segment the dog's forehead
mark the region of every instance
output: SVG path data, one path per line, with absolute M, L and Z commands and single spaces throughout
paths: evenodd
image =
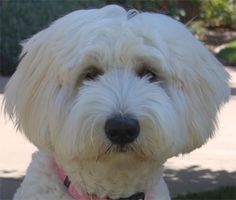
M 108 20 L 100 20 L 102 21 L 92 23 L 87 25 L 81 30 L 82 32 L 80 41 L 87 41 L 87 44 L 92 45 L 90 44 L 96 45 L 97 43 L 101 43 L 112 46 L 125 43 L 127 44 L 127 40 L 130 42 L 134 41 L 134 43 L 136 43 L 138 38 L 140 39 L 140 37 L 139 32 L 132 29 L 132 27 L 128 21 L 110 19 Z
M 84 29 L 84 32 L 81 36 L 79 42 L 74 42 L 74 46 L 68 55 L 74 55 L 79 61 L 88 65 L 102 65 L 102 67 L 107 66 L 124 66 L 116 63 L 119 62 L 123 64 L 129 64 L 126 62 L 133 62 L 140 55 L 145 58 L 145 53 L 141 53 L 144 51 L 146 52 L 147 45 L 144 37 L 141 36 L 132 31 L 130 27 L 124 24 L 119 23 L 113 24 L 107 22 L 98 27 L 96 26 L 93 28 L 89 27 Z M 110 27 L 107 26 L 109 23 Z M 93 29 L 93 32 L 90 30 Z

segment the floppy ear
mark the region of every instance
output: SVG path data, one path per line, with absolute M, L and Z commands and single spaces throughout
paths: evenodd
M 143 37 L 147 38 L 147 42 L 153 47 L 159 50 L 160 54 L 161 65 L 159 67 L 162 72 L 168 77 L 166 80 L 166 91 L 171 98 L 172 102 L 175 106 L 179 115 L 180 122 L 179 127 L 181 127 L 182 133 L 178 135 L 174 132 L 172 138 L 178 138 L 178 140 L 172 142 L 178 147 L 175 154 L 189 152 L 199 147 L 206 142 L 208 138 L 212 136 L 215 130 L 217 123 L 217 113 L 221 106 L 228 100 L 230 93 L 230 89 L 228 85 L 229 76 L 222 65 L 191 33 L 183 24 L 164 15 L 147 13 L 141 13 L 130 20 L 133 21 L 132 28 L 138 32 L 141 26 Z M 179 142 L 181 137 L 181 142 Z
M 11 78 L 6 86 L 4 103 L 5 107 L 5 111 L 15 123 L 16 127 L 26 135 L 28 139 L 40 149 L 51 150 L 50 131 L 50 122 L 58 123 L 56 118 L 48 116 L 52 113 L 53 106 L 57 103 L 57 115 L 59 115 L 60 110 L 65 107 L 65 100 L 62 94 L 59 98 L 61 88 L 65 77 L 66 65 L 71 59 L 71 52 L 80 41 L 81 29 L 88 24 L 102 18 L 112 16 L 110 17 L 122 16 L 125 12 L 125 10 L 117 6 L 107 6 L 107 7 L 100 9 L 75 11 L 54 22 L 50 27 L 36 34 L 23 44 L 23 49 L 21 55 L 21 59 L 16 71 Z
M 214 133 L 217 126 L 217 116 L 218 112 L 223 104 L 228 101 L 230 94 L 230 89 L 228 83 L 229 76 L 220 62 L 199 42 L 197 41 L 192 47 L 190 47 L 194 49 L 190 52 L 194 55 L 188 55 L 192 63 L 186 63 L 186 65 L 193 67 L 192 71 L 189 71 L 185 74 L 186 78 L 185 83 L 186 87 L 186 91 L 185 91 L 188 96 L 188 107 L 186 111 L 186 117 L 188 121 L 188 125 L 189 137 L 191 138 L 190 142 L 188 146 L 183 152 L 189 152 L 203 145 Z
M 172 64 L 179 67 L 182 66 L 182 74 L 178 74 L 179 78 L 183 76 L 185 92 L 187 99 L 186 119 L 188 127 L 189 141 L 186 145 L 183 152 L 189 152 L 201 146 L 207 142 L 208 138 L 212 137 L 217 126 L 217 118 L 218 112 L 223 104 L 228 101 L 230 94 L 230 89 L 228 84 L 229 76 L 220 62 L 204 47 L 202 43 L 197 40 L 189 32 L 189 36 L 183 35 L 181 43 L 175 44 L 181 48 L 174 49 Z
M 190 152 L 204 144 L 213 134 L 217 125 L 217 114 L 221 106 L 229 99 L 230 91 L 228 83 L 229 76 L 220 62 L 196 39 L 184 25 L 167 17 L 159 17 L 159 27 L 163 27 L 161 31 L 164 35 L 163 37 L 167 42 L 169 52 L 165 55 L 169 65 L 172 67 L 173 77 L 178 80 L 182 88 L 186 101 L 186 108 L 183 113 L 184 119 L 187 125 L 188 139 L 183 149 L 182 153 Z M 163 23 L 168 24 L 164 28 Z
M 16 127 L 25 134 L 30 141 L 34 143 L 37 147 L 42 148 L 50 148 L 50 141 L 48 131 L 48 123 L 46 119 L 47 117 L 42 109 L 43 99 L 43 94 L 40 94 L 40 88 L 45 80 L 45 74 L 51 63 L 50 63 L 53 58 L 48 52 L 44 43 L 47 41 L 47 37 L 49 37 L 49 30 L 45 29 L 34 36 L 23 44 L 23 49 L 20 57 L 20 61 L 16 71 L 11 78 L 8 83 L 5 89 L 5 95 L 4 99 L 5 113 L 8 114 L 15 124 Z M 39 103 L 39 98 L 41 98 L 41 102 Z M 38 106 L 35 104 L 40 103 Z M 46 104 L 48 102 L 43 102 Z

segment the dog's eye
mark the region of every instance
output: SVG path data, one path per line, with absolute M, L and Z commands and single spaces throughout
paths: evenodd
M 142 69 L 137 73 L 139 77 L 143 78 L 141 77 L 145 77 L 151 82 L 155 82 L 159 80 L 159 79 L 156 73 L 151 70 L 147 68 L 144 68 Z
M 95 80 L 98 76 L 103 74 L 103 72 L 101 70 L 94 67 L 93 67 L 89 68 L 89 69 L 85 71 L 83 78 L 86 80 Z

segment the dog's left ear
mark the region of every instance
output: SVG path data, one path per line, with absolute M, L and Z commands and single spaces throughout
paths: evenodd
M 186 102 L 181 103 L 186 106 L 186 109 L 182 116 L 187 126 L 188 135 L 183 146 L 183 149 L 181 153 L 189 152 L 203 145 L 214 133 L 217 126 L 217 115 L 219 110 L 224 103 L 228 101 L 230 94 L 230 89 L 228 84 L 229 76 L 224 67 L 203 45 L 202 43 L 197 40 L 185 26 L 178 22 L 172 23 L 174 22 L 167 18 L 165 19 L 170 21 L 165 29 L 161 21 L 159 26 L 163 28 L 164 38 L 166 39 L 169 51 L 166 55 L 170 55 L 170 57 L 166 57 L 168 64 L 172 67 L 173 77 L 176 78 L 177 82 L 182 90 L 185 97 Z
M 157 14 L 142 13 L 130 19 L 134 23 L 133 28 L 138 30 L 150 40 L 146 40 L 159 51 L 159 59 L 162 63 L 159 67 L 162 72 L 166 75 L 167 88 L 168 88 L 167 92 L 176 108 L 179 116 L 179 120 L 180 134 L 173 133 L 174 142 L 177 147 L 174 153 L 176 154 L 189 152 L 203 145 L 213 134 L 217 125 L 217 114 L 221 106 L 229 99 L 230 93 L 230 89 L 228 85 L 229 76 L 222 65 L 192 34 L 183 24 L 165 15 Z
M 230 93 L 230 89 L 228 84 L 229 76 L 220 62 L 198 41 L 195 42 L 197 43 L 193 42 L 192 50 L 189 51 L 192 53 L 186 60 L 192 59 L 192 63 L 185 63 L 191 67 L 191 71 L 190 69 L 185 75 L 185 91 L 188 96 L 188 108 L 186 111 L 186 118 L 188 127 L 189 137 L 190 142 L 184 150 L 184 153 L 189 152 L 201 146 L 207 142 L 208 138 L 212 137 L 214 133 L 218 123 L 217 118 L 218 113 L 222 105 L 229 100 Z

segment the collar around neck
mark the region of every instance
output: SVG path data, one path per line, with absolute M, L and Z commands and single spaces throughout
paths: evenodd
M 71 182 L 69 178 L 65 173 L 63 168 L 57 165 L 57 167 L 56 165 L 58 175 L 65 188 L 66 188 L 68 193 L 73 199 L 78 200 L 113 200 L 108 197 L 106 198 L 100 198 L 95 195 L 87 194 L 88 195 L 83 195 L 78 192 L 75 187 Z M 145 193 L 143 192 L 139 192 L 126 198 L 121 198 L 117 200 L 147 200 L 145 197 Z

